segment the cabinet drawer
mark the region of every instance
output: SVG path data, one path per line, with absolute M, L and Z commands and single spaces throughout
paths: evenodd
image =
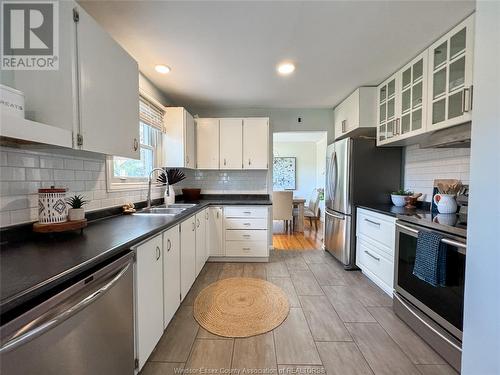
M 358 238 L 357 242 L 356 257 L 356 263 L 363 271 L 373 275 L 389 287 L 391 291 L 393 287 L 394 267 L 394 263 L 386 259 L 380 252 L 381 251 L 365 240 Z
M 225 228 L 228 229 L 267 229 L 267 219 L 261 218 L 257 219 L 253 218 L 225 218 Z
M 266 230 L 227 230 L 226 233 L 226 241 L 267 241 L 267 237 L 268 231 Z
M 366 236 L 378 242 L 386 247 L 388 252 L 391 257 L 394 253 L 395 241 L 395 218 L 365 210 L 358 209 L 357 222 L 357 234 Z
M 268 256 L 267 241 L 226 241 L 226 256 L 240 256 L 257 257 L 261 257 Z
M 268 214 L 268 207 L 255 207 L 235 206 L 233 207 L 224 207 L 224 213 L 225 217 L 230 217 L 243 218 L 247 217 L 256 218 L 267 218 Z

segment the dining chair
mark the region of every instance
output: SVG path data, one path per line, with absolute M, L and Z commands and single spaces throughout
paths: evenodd
M 320 196 L 318 189 L 313 189 L 312 193 L 306 207 L 304 209 L 304 217 L 309 219 L 310 226 L 312 229 L 312 222 L 314 218 L 315 229 L 317 232 L 318 228 L 318 221 L 320 218 L 320 212 L 319 208 Z M 298 216 L 298 210 L 294 208 L 294 218 Z
M 288 229 L 293 230 L 293 191 L 275 191 L 272 193 L 273 213 L 273 220 L 284 220 L 284 230 L 288 233 Z

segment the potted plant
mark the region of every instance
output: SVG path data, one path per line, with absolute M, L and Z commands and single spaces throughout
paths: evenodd
M 175 203 L 175 191 L 173 185 L 185 179 L 186 177 L 183 171 L 177 168 L 173 168 L 167 169 L 165 167 L 165 172 L 158 177 L 157 181 L 163 185 L 168 185 L 168 189 L 165 189 L 164 198 L 165 204 L 171 204 Z
M 74 221 L 83 220 L 85 217 L 85 212 L 83 206 L 88 203 L 88 201 L 84 199 L 84 195 L 75 195 L 66 199 L 67 203 L 70 207 L 68 211 L 68 220 L 70 221 Z
M 413 192 L 408 190 L 401 189 L 399 190 L 391 193 L 391 199 L 393 204 L 398 207 L 401 207 L 405 206 L 406 202 L 406 197 L 414 195 L 413 194 Z

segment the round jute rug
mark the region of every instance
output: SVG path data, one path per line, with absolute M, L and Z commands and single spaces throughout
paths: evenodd
M 213 334 L 226 337 L 248 337 L 268 332 L 280 325 L 286 318 L 289 312 L 289 305 L 288 300 L 283 290 L 271 283 L 262 279 L 236 277 L 221 280 L 210 285 L 201 291 L 194 302 L 194 317 L 201 326 Z

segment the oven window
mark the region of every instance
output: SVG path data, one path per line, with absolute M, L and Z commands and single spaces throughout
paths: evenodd
M 446 245 L 447 256 L 446 269 L 446 286 L 442 286 L 434 287 L 413 275 L 416 252 L 417 238 L 402 232 L 399 232 L 399 252 L 397 281 L 399 286 L 418 300 L 461 331 L 463 327 L 463 311 L 464 289 L 465 267 L 465 256 L 457 251 L 456 247 Z

